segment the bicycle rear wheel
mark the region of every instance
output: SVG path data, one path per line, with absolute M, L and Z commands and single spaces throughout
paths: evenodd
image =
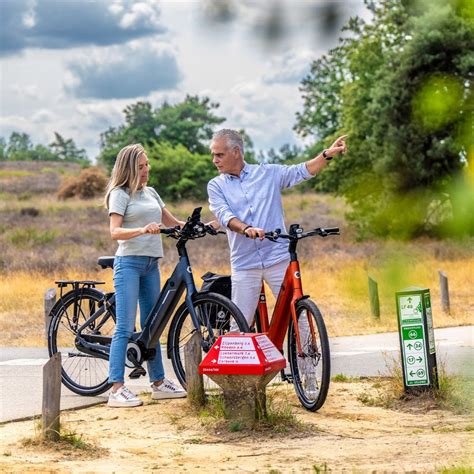
M 219 335 L 223 335 L 229 331 L 231 326 L 235 324 L 240 332 L 251 332 L 243 315 L 234 303 L 224 296 L 214 293 L 197 294 L 194 303 L 194 308 L 201 324 L 200 329 L 204 347 L 202 351 L 207 352 L 215 341 Z M 175 373 L 181 385 L 186 386 L 186 380 L 184 356 L 184 346 L 196 331 L 188 309 L 184 303 L 177 311 L 171 323 L 168 341 L 168 348 Z M 210 337 L 208 329 L 209 320 L 213 329 L 214 337 Z
M 291 320 L 288 332 L 288 355 L 295 391 L 302 405 L 310 411 L 315 411 L 322 407 L 326 399 L 330 382 L 330 355 L 329 342 L 325 325 L 321 314 L 315 303 L 310 300 L 306 299 L 298 302 L 296 308 L 301 345 L 303 355 L 299 356 L 293 320 Z M 313 342 L 309 324 L 309 318 L 312 320 L 315 332 L 315 338 Z
M 86 396 L 96 396 L 108 390 L 112 386 L 108 381 L 108 360 L 81 352 L 76 346 L 76 339 L 78 328 L 94 315 L 98 313 L 100 316 L 89 324 L 81 333 L 108 336 L 112 336 L 115 329 L 115 316 L 112 310 L 106 308 L 104 294 L 98 290 L 91 288 L 84 288 L 77 291 L 71 291 L 65 294 L 52 309 L 53 316 L 48 334 L 48 346 L 50 357 L 57 352 L 61 352 L 61 372 L 63 384 L 75 393 Z

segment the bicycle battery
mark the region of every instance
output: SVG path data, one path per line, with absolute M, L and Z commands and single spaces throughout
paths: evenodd
M 231 277 L 228 275 L 223 275 L 215 274 L 211 272 L 207 272 L 201 277 L 203 281 L 200 292 L 211 292 L 221 294 L 231 300 Z M 222 312 L 218 312 L 212 308 L 209 312 L 209 319 L 212 327 L 218 329 L 228 329 L 229 325 L 229 321 L 225 321 L 226 315 Z

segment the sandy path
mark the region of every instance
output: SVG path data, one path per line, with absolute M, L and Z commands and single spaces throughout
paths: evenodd
M 7 472 L 141 472 L 145 471 L 180 472 L 322 472 L 326 469 L 332 472 L 435 472 L 441 468 L 457 466 L 474 467 L 473 421 L 472 417 L 438 409 L 432 409 L 425 403 L 410 402 L 396 410 L 364 405 L 358 398 L 361 394 L 373 394 L 375 390 L 372 380 L 348 383 L 333 383 L 325 406 L 317 413 L 310 413 L 300 408 L 291 386 L 286 385 L 269 389 L 269 395 L 274 398 L 274 406 L 290 405 L 297 423 L 296 427 L 283 424 L 276 431 L 268 427 L 257 430 L 229 431 L 229 422 L 194 414 L 188 407 L 186 400 L 148 402 L 141 408 L 116 410 L 101 406 L 63 414 L 62 419 L 67 428 L 81 434 L 84 440 L 95 446 L 92 450 L 55 449 L 45 446 L 23 446 L 21 439 L 34 436 L 34 421 L 8 423 L 0 426 L 0 470 Z

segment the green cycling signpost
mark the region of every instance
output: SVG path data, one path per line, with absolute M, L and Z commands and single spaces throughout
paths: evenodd
M 401 350 L 405 392 L 425 390 L 434 387 L 438 388 L 438 380 L 435 344 L 430 294 L 428 289 L 411 287 L 396 293 L 397 310 Z

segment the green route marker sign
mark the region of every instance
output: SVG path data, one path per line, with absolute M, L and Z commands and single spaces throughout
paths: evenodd
M 437 373 L 435 345 L 429 289 L 411 287 L 396 293 L 396 298 L 400 340 L 405 391 L 425 389 L 437 385 Z

